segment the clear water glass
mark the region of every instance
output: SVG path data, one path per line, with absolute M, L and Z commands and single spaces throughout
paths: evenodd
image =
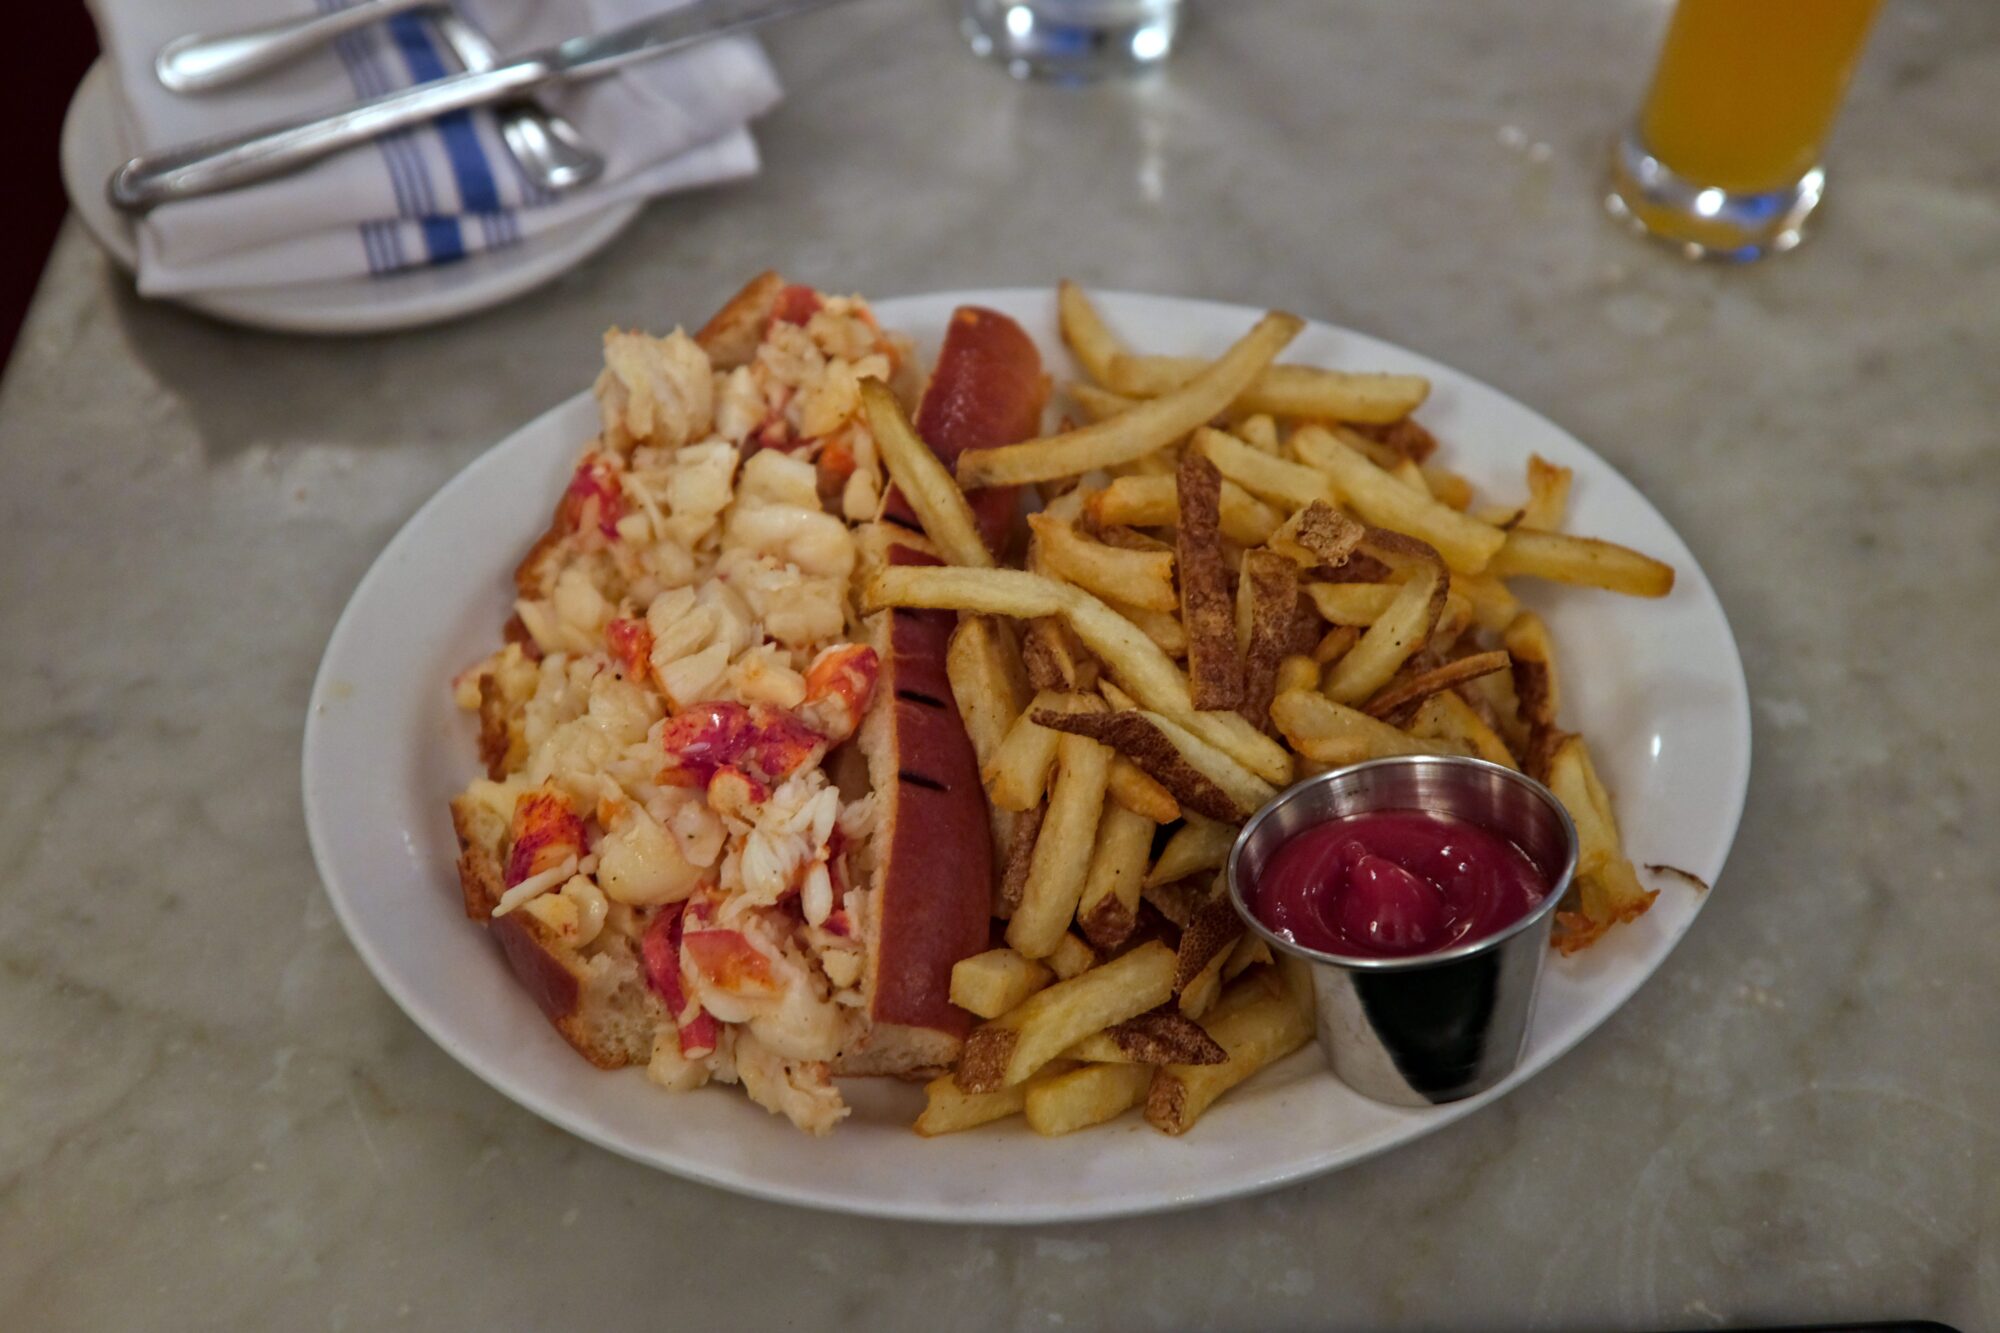
M 998 60 L 1015 77 L 1079 83 L 1154 68 L 1171 53 L 1181 20 L 1183 0 L 962 0 L 962 28 L 976 54 Z

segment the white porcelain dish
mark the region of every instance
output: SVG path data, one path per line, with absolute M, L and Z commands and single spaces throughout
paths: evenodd
M 1017 1121 L 926 1142 L 908 1128 L 921 1101 L 918 1089 L 882 1080 L 849 1083 L 855 1113 L 830 1139 L 812 1140 L 729 1089 L 667 1095 L 634 1070 L 606 1074 L 584 1064 L 545 1022 L 484 933 L 462 916 L 446 802 L 474 771 L 473 725 L 452 708 L 447 678 L 489 650 L 509 609 L 511 566 L 539 531 L 596 417 L 582 394 L 523 427 L 456 476 L 405 525 L 363 580 L 333 633 L 313 691 L 304 739 L 303 790 L 311 841 L 333 905 L 365 961 L 414 1022 L 502 1094 L 576 1134 L 639 1162 L 736 1192 L 854 1214 L 975 1223 L 1050 1223 L 1171 1209 L 1246 1194 L 1336 1169 L 1430 1133 L 1536 1075 L 1608 1017 L 1667 960 L 1706 896 L 1669 880 L 1650 914 L 1578 957 L 1550 959 L 1521 1070 L 1492 1093 L 1444 1108 L 1408 1111 L 1370 1103 L 1337 1083 L 1311 1047 L 1232 1092 L 1183 1139 L 1165 1139 L 1134 1116 L 1062 1139 L 1038 1140 Z M 1674 563 L 1680 575 L 1672 596 L 1654 603 L 1556 586 L 1531 591 L 1563 651 L 1565 721 L 1588 734 L 1636 862 L 1668 862 L 1715 882 L 1739 824 L 1750 767 L 1749 701 L 1736 645 L 1715 594 L 1692 554 L 1656 510 L 1597 455 L 1538 414 L 1451 368 L 1365 336 L 1315 322 L 1286 354 L 1305 363 L 1423 373 L 1435 386 L 1421 417 L 1445 443 L 1446 459 L 1495 497 L 1518 495 L 1531 451 L 1574 468 L 1573 530 L 1618 540 Z M 1148 296 L 1102 296 L 1110 322 L 1150 350 L 1214 354 L 1247 328 L 1258 312 L 1228 305 Z M 878 303 L 884 326 L 910 331 L 930 357 L 959 303 L 985 304 L 1018 318 L 1060 369 L 1062 355 L 1049 291 L 939 293 Z

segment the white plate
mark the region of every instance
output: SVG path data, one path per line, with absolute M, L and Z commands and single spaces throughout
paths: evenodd
M 380 277 L 364 276 L 274 288 L 216 289 L 170 298 L 178 303 L 232 323 L 280 331 L 322 334 L 360 334 L 415 327 L 450 320 L 503 303 L 557 277 L 601 249 L 625 229 L 643 208 L 643 201 L 625 201 L 564 227 L 529 237 L 517 245 L 472 255 L 454 264 L 412 269 Z M 128 273 L 136 269 L 137 244 L 131 219 L 111 206 L 104 189 L 109 175 L 132 156 L 114 110 L 111 69 L 100 57 L 81 80 L 66 114 L 61 141 L 62 176 L 72 207 L 91 236 Z
M 364 578 L 334 631 L 315 685 L 304 737 L 304 798 L 311 841 L 334 906 L 367 964 L 416 1023 L 483 1080 L 548 1120 L 631 1159 L 745 1194 L 861 1214 L 996 1224 L 1072 1220 L 1174 1208 L 1261 1190 L 1340 1167 L 1435 1130 L 1534 1075 L 1608 1017 L 1665 959 L 1701 907 L 1704 895 L 1668 881 L 1651 913 L 1575 959 L 1551 958 L 1522 1069 L 1495 1093 L 1438 1110 L 1403 1111 L 1367 1102 L 1336 1081 L 1311 1047 L 1231 1093 L 1179 1141 L 1162 1137 L 1135 1117 L 1057 1140 L 1038 1140 L 1016 1121 L 926 1142 L 910 1131 L 920 1092 L 886 1080 L 848 1082 L 856 1113 L 828 1139 L 810 1139 L 729 1089 L 669 1095 L 632 1070 L 606 1074 L 588 1067 L 551 1029 L 460 905 L 446 802 L 475 773 L 474 726 L 452 708 L 447 678 L 491 649 L 511 603 L 510 569 L 546 518 L 597 417 L 582 394 L 537 419 L 473 463 L 412 517 Z M 1423 373 L 1436 386 L 1422 417 L 1446 443 L 1446 459 L 1496 496 L 1519 496 L 1530 451 L 1575 468 L 1574 530 L 1623 541 L 1675 564 L 1679 583 L 1664 601 L 1640 602 L 1596 591 L 1549 588 L 1533 595 L 1564 651 L 1566 722 L 1587 732 L 1637 862 L 1669 862 L 1715 882 L 1741 813 L 1750 763 L 1749 702 L 1735 643 L 1710 585 L 1690 552 L 1651 505 L 1597 456 L 1538 414 L 1448 367 L 1361 335 L 1313 323 L 1286 354 L 1305 363 Z M 1258 312 L 1222 304 L 1107 294 L 1101 304 L 1111 323 L 1151 350 L 1215 354 L 1247 328 Z M 1061 357 L 1050 293 L 1014 290 L 929 295 L 879 303 L 884 325 L 913 333 L 928 357 L 959 302 L 984 304 L 1017 317 L 1054 361 Z

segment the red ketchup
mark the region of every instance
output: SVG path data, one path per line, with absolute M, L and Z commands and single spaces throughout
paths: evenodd
M 1306 829 L 1279 846 L 1248 896 L 1248 906 L 1269 929 L 1303 947 L 1331 954 L 1368 957 L 1402 957 L 1438 952 L 1488 936 L 1524 917 L 1544 899 L 1548 885 L 1533 861 L 1510 841 L 1466 819 L 1404 808 L 1346 816 Z

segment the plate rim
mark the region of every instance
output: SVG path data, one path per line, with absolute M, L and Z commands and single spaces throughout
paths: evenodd
M 472 255 L 443 268 L 421 267 L 382 277 L 354 276 L 274 288 L 222 288 L 139 299 L 155 303 L 175 304 L 233 324 L 285 333 L 331 336 L 365 335 L 441 324 L 504 304 L 553 280 L 591 258 L 623 233 L 646 207 L 646 200 L 624 200 L 514 246 Z M 111 211 L 99 188 L 90 187 L 102 163 L 91 165 L 97 141 L 86 142 L 87 116 L 108 115 L 113 71 L 100 53 L 77 84 L 64 115 L 59 142 L 59 171 L 72 214 L 100 250 L 128 277 L 136 272 L 137 255 L 129 221 Z M 389 299 L 361 313 L 329 311 L 309 300 L 314 291 L 376 292 Z M 399 277 L 414 282 L 449 269 L 465 280 L 446 291 L 395 291 Z M 529 249 L 537 241 L 551 243 L 540 249 Z M 127 151 L 122 141 L 114 146 L 118 154 Z
M 742 1196 L 845 1215 L 959 1225 L 1039 1225 L 1113 1219 L 1202 1206 L 1259 1194 L 1358 1165 L 1394 1148 L 1407 1146 L 1483 1108 L 1544 1072 L 1585 1042 L 1665 966 L 1712 895 L 1705 891 L 1644 971 L 1618 981 L 1616 999 L 1533 1069 L 1517 1072 L 1484 1095 L 1420 1113 L 1425 1118 L 1413 1132 L 1385 1133 L 1364 1146 L 1304 1155 L 1275 1169 L 1251 1172 L 1211 1188 L 1133 1198 L 1122 1196 L 1086 1206 L 1009 1203 L 964 1205 L 931 1198 L 860 1197 L 817 1189 L 809 1182 L 780 1184 L 684 1158 L 668 1162 L 604 1133 L 568 1109 L 559 1097 L 547 1096 L 490 1066 L 484 1056 L 452 1043 L 376 950 L 353 914 L 357 905 L 335 889 L 321 804 L 315 800 L 315 757 L 335 653 L 368 591 L 391 576 L 403 547 L 416 541 L 426 518 L 473 474 L 501 464 L 503 454 L 553 419 L 589 404 L 587 388 L 559 401 L 482 451 L 437 488 L 405 521 L 360 578 L 331 631 L 309 695 L 301 758 L 301 784 L 309 846 L 335 916 L 372 975 L 409 1019 L 448 1055 L 499 1094 L 566 1132 L 640 1165 Z M 1491 393 L 1588 456 L 1603 474 L 1616 480 L 1689 555 L 1681 577 L 1693 576 L 1722 629 L 1733 709 L 1730 731 L 1740 742 L 1740 758 L 1724 792 L 1729 813 L 1713 882 L 1718 882 L 1740 832 L 1753 765 L 1754 736 L 1747 675 L 1727 609 L 1686 541 L 1651 500 L 1608 460 L 1545 415 L 1482 379 L 1371 334 L 1327 321 L 1308 321 L 1325 332 L 1372 342 Z M 895 325 L 894 306 L 912 301 L 1007 304 L 1051 300 L 1051 288 L 1012 287 L 916 292 L 870 300 L 887 325 Z M 1257 309 L 1226 301 L 1094 288 L 1104 303 L 1157 302 L 1198 310 L 1204 319 L 1256 317 Z

